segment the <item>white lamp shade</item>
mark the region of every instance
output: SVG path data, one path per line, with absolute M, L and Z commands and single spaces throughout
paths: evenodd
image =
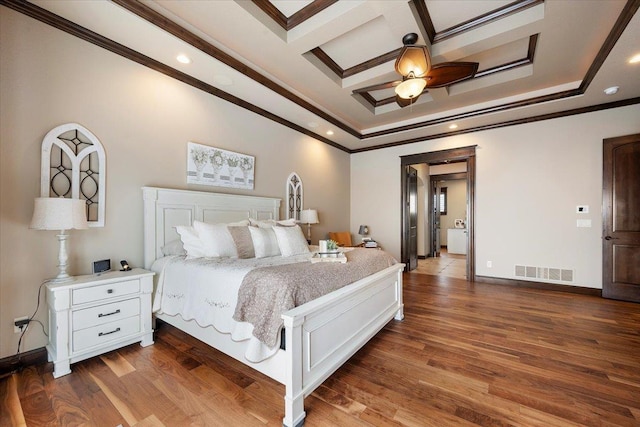
M 30 229 L 51 230 L 87 229 L 88 225 L 86 215 L 86 201 L 79 199 L 61 198 L 36 198 L 33 216 L 30 226 Z
M 426 80 L 419 78 L 409 78 L 398 85 L 395 89 L 396 94 L 401 98 L 406 99 L 411 99 L 416 97 L 420 95 L 423 91 L 426 86 Z
M 315 224 L 319 223 L 317 211 L 314 209 L 305 209 L 307 210 L 302 210 L 300 213 L 300 222 L 306 224 Z

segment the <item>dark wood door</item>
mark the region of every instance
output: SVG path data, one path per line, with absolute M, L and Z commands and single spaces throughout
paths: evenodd
M 604 140 L 603 152 L 603 297 L 636 302 L 640 302 L 640 134 Z
M 417 170 L 409 165 L 406 171 L 406 186 L 407 194 L 406 198 L 408 207 L 406 211 L 407 217 L 407 236 L 405 236 L 407 244 L 407 270 L 412 270 L 417 268 L 417 245 L 418 205 L 417 182 Z
M 431 238 L 430 249 L 431 247 L 430 255 L 433 257 L 439 257 L 441 250 L 441 233 L 440 222 L 441 220 L 440 215 L 441 211 L 440 206 L 440 190 L 438 187 L 436 179 L 432 178 L 431 181 L 431 189 L 430 193 L 431 197 L 430 210 L 430 219 L 431 231 L 430 229 Z

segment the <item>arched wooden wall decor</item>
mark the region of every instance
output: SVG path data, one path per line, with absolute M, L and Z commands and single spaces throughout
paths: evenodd
M 87 206 L 87 219 L 90 227 L 103 227 L 105 220 L 105 196 L 106 166 L 105 153 L 102 145 L 96 136 L 87 129 L 77 123 L 69 123 L 57 127 L 48 132 L 42 143 L 41 166 L 41 197 L 60 197 L 85 199 Z
M 298 175 L 294 172 L 292 172 L 287 179 L 286 189 L 287 211 L 287 219 L 293 218 L 300 221 L 300 213 L 303 207 L 303 186 L 302 181 Z

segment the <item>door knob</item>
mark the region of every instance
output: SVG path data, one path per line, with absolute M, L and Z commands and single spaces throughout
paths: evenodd
M 608 241 L 611 240 L 616 240 L 620 238 L 615 238 L 611 236 L 605 236 L 604 239 Z

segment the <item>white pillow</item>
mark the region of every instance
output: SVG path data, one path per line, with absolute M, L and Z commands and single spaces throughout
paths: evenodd
M 254 248 L 256 258 L 260 258 L 280 255 L 280 251 L 273 227 L 265 228 L 253 227 L 249 227 Z
M 235 244 L 226 224 L 209 224 L 199 221 L 194 221 L 194 227 L 199 236 L 204 248 L 206 257 L 232 257 L 237 258 L 238 256 Z
M 285 257 L 302 254 L 309 253 L 309 249 L 306 238 L 298 225 L 291 227 L 273 227 L 273 230 L 276 236 L 281 254 Z
M 251 226 L 262 228 L 270 228 L 277 225 L 288 227 L 296 225 L 297 221 L 294 219 L 281 220 L 277 221 L 272 219 L 265 220 L 261 220 L 249 219 Z
M 187 254 L 184 248 L 183 243 L 181 239 L 176 239 L 169 242 L 162 247 L 161 250 L 164 256 L 181 255 L 185 255 Z
M 205 257 L 206 255 L 204 246 L 200 239 L 197 231 L 191 226 L 175 226 L 176 230 L 179 235 L 182 242 L 187 255 L 187 259 Z

